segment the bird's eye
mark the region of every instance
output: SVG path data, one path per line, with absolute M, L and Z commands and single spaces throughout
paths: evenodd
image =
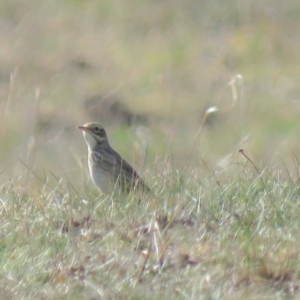
M 104 137 L 106 136 L 105 130 L 104 129 L 97 126 L 94 128 L 94 132 L 99 136 Z

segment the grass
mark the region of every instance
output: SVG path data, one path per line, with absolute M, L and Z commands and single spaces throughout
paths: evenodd
M 91 1 L 87 3 L 77 0 L 42 2 L 34 0 L 22 1 L 17 0 L 0 3 L 1 30 L 0 111 L 0 279 L 1 299 L 295 299 L 299 298 L 299 133 L 299 33 L 299 2 L 291 1 L 284 6 L 273 1 L 253 2 L 219 1 L 205 3 L 194 1 L 122 1 Z M 87 172 L 86 147 L 77 126 L 96 119 L 107 129 L 111 145 L 141 172 L 154 194 L 140 198 L 133 195 L 119 199 L 102 195 L 92 185 Z M 110 103 L 117 99 L 128 108 L 128 113 L 141 115 L 140 123 L 127 125 L 117 116 L 100 113 L 95 117 L 97 107 L 88 110 L 86 101 L 91 98 L 106 99 Z
M 76 191 L 68 182 L 60 180 L 54 185 L 46 184 L 35 197 L 16 191 L 15 183 L 2 187 L 1 195 L 2 205 L 1 209 L 2 221 L 1 264 L 2 290 L 7 298 L 69 299 L 128 298 L 158 299 L 173 298 L 177 299 L 202 297 L 228 299 L 246 297 L 255 298 L 295 298 L 299 289 L 299 217 L 298 201 L 300 196 L 298 180 L 282 180 L 276 169 L 266 169 L 259 175 L 248 166 L 239 164 L 230 169 L 230 178 L 225 169 L 219 174 L 198 178 L 175 173 L 168 175 L 172 180 L 163 187 L 157 183 L 155 193 L 139 203 L 134 194 L 123 200 L 101 196 L 93 190 Z

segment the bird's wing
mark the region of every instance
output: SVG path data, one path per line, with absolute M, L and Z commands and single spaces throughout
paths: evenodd
M 95 151 L 93 155 L 96 155 L 95 159 L 100 163 L 103 170 L 108 173 L 112 173 L 116 181 L 119 181 L 121 186 L 123 190 L 129 190 L 132 188 L 139 187 L 146 191 L 150 191 L 150 190 L 142 179 L 126 160 L 123 159 L 116 151 L 111 148 L 102 148 L 101 151 Z
M 131 166 L 127 161 L 121 158 L 121 163 L 122 167 L 121 169 L 124 174 L 124 176 L 126 179 L 127 180 L 123 183 L 126 185 L 125 188 L 136 188 L 141 189 L 148 192 L 150 190 L 143 180 L 138 174 Z

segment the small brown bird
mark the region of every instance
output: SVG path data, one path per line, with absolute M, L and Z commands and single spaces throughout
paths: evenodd
M 93 122 L 77 127 L 82 130 L 88 147 L 88 163 L 90 175 L 94 183 L 103 193 L 110 194 L 117 190 L 122 192 L 139 191 L 149 192 L 150 190 L 142 179 L 126 160 L 123 159 L 116 151 L 112 149 L 108 141 L 107 134 L 103 127 L 99 124 Z

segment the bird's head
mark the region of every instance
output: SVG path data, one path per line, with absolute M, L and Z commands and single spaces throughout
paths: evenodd
M 83 132 L 84 137 L 89 148 L 93 149 L 96 145 L 104 143 L 108 143 L 106 132 L 104 128 L 99 124 L 97 123 L 91 122 L 78 127 L 78 128 L 82 130 Z

